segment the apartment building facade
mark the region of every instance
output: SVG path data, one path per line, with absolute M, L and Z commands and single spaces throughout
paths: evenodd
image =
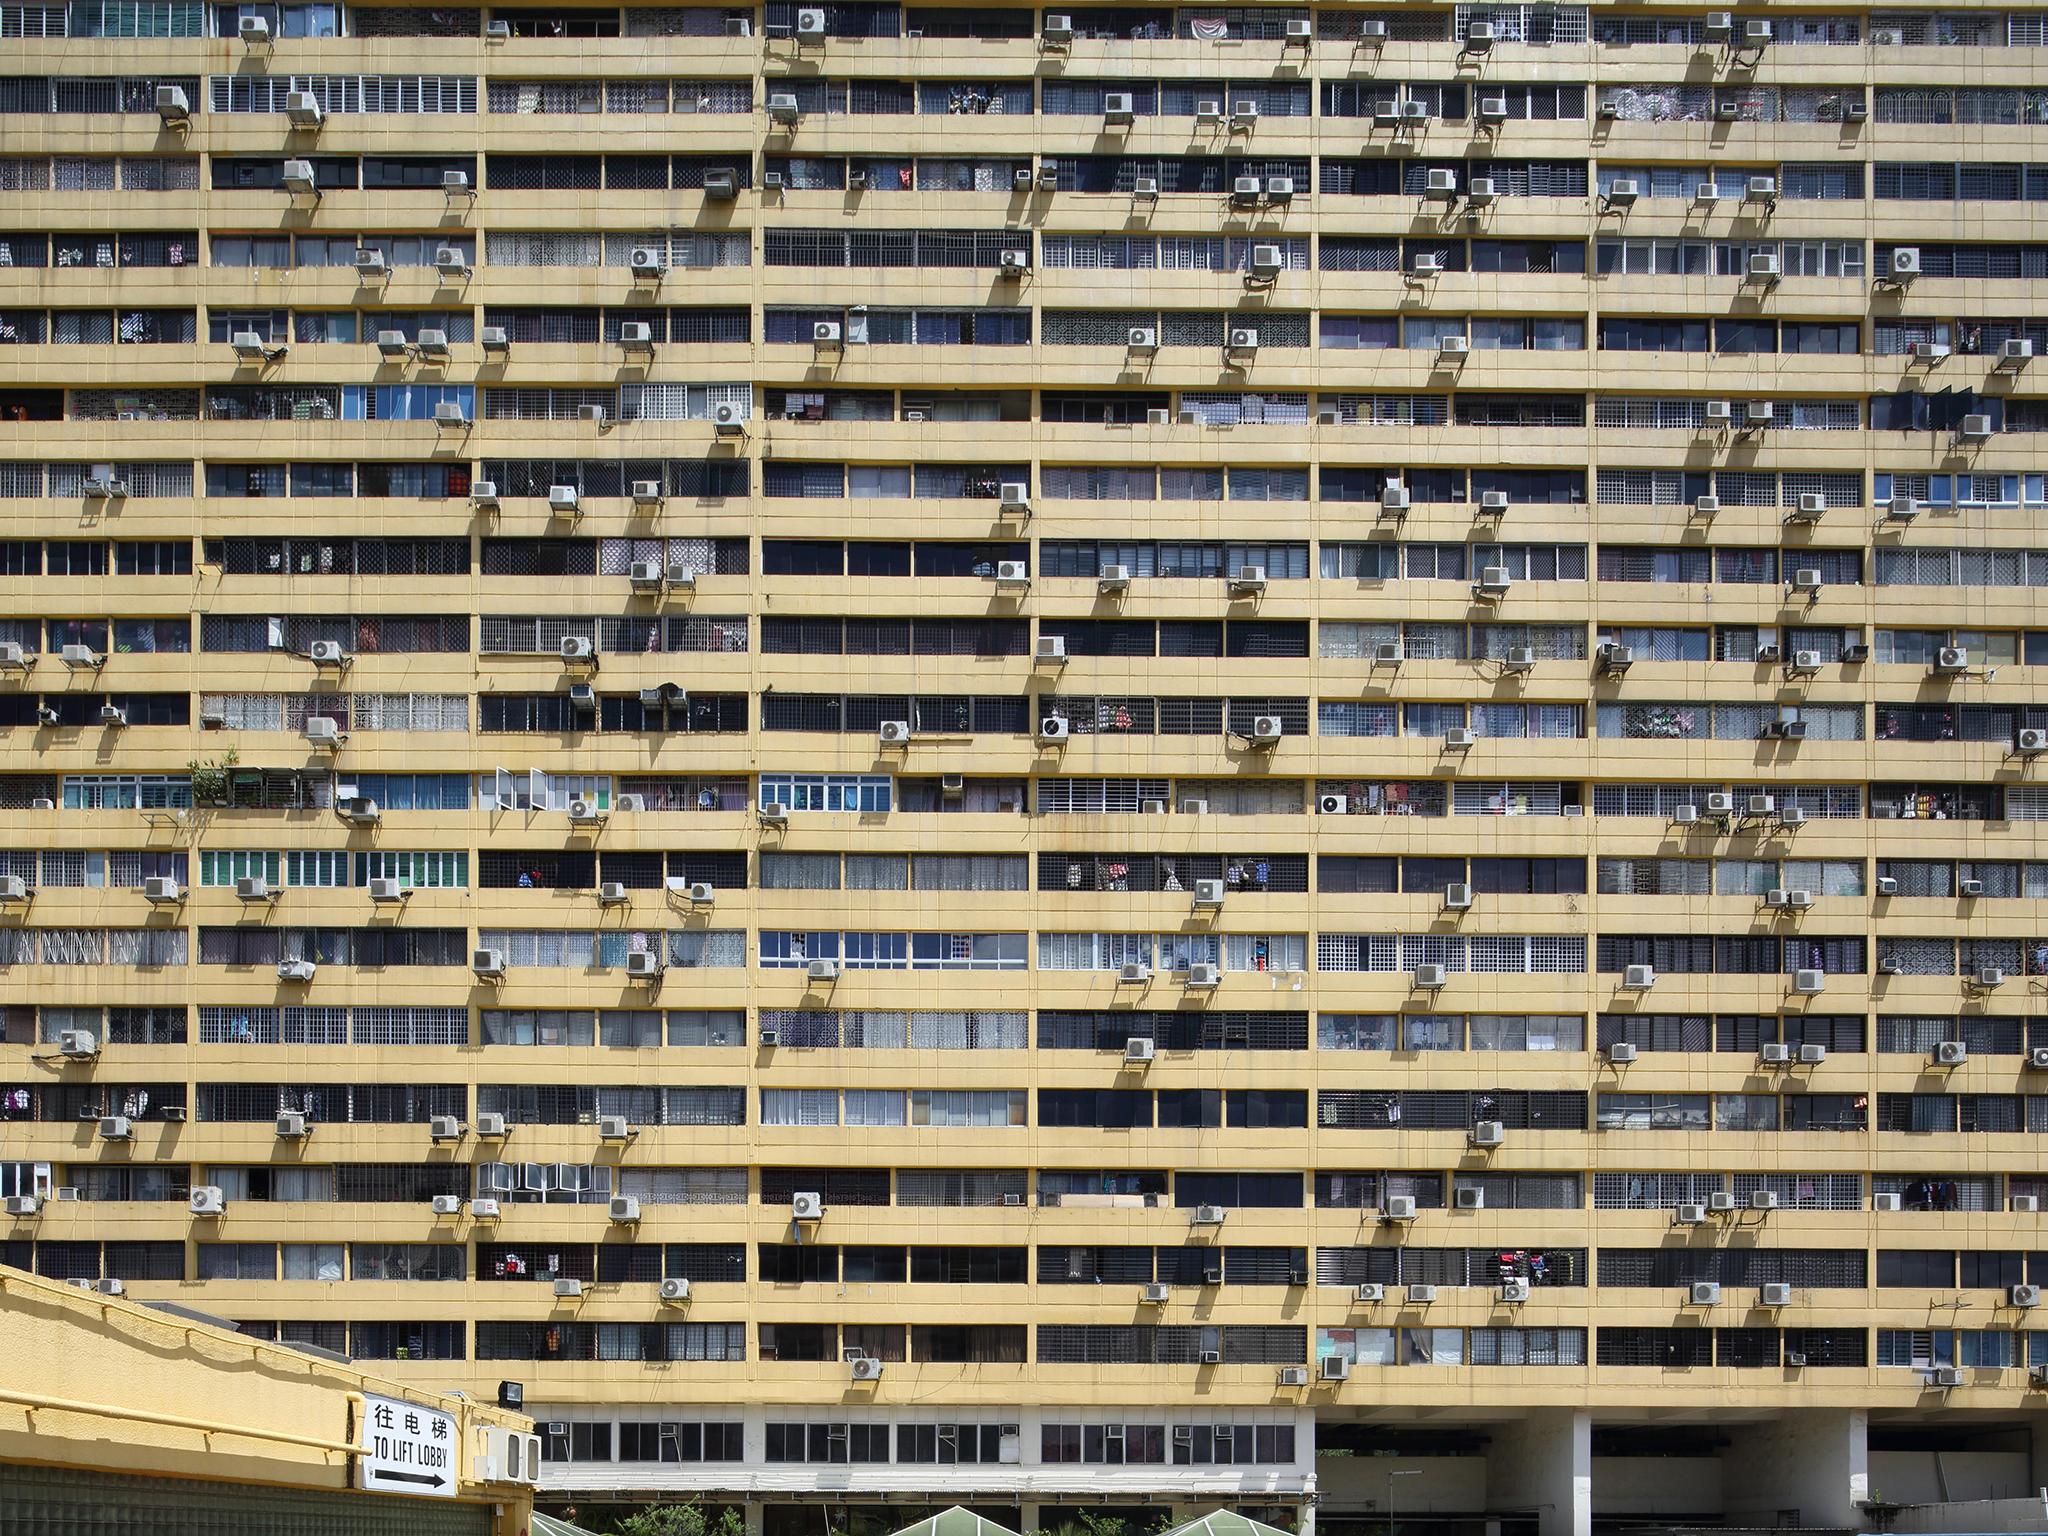
M 430 7 L 84 0 L 0 5 L 0 499 L 0 952 L 6 956 L 1 1262 L 207 1311 L 472 1396 L 521 1381 L 558 1497 L 726 1497 L 777 1533 L 836 1503 L 970 1502 L 1007 1520 L 1210 1502 L 1338 1526 L 1409 1509 L 1562 1532 L 1621 1517 L 1772 1516 L 1840 1526 L 1922 1490 L 2031 1490 L 2048 1333 L 2037 1329 L 2048 1100 L 2048 818 L 2043 403 L 2048 11 L 2001 6 L 1381 5 Z

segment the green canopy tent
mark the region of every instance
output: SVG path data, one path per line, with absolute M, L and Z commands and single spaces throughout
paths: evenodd
M 952 1506 L 930 1517 L 899 1530 L 893 1536 L 1019 1536 L 1019 1534 L 959 1506 Z
M 1284 1532 L 1233 1510 L 1219 1510 L 1172 1528 L 1163 1536 L 1289 1536 Z

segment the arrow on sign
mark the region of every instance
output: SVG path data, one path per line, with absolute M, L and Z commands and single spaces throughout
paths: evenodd
M 438 1488 L 445 1486 L 447 1482 L 441 1474 L 414 1473 L 394 1470 L 381 1467 L 371 1467 L 370 1476 L 372 1480 L 394 1481 L 417 1484 Z

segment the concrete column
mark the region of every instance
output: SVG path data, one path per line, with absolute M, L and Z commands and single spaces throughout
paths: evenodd
M 1487 1452 L 1487 1506 L 1492 1512 L 1532 1511 L 1537 1515 L 1540 1536 L 1590 1536 L 1592 1512 L 1590 1414 L 1578 1409 L 1537 1409 L 1520 1419 L 1487 1426 L 1491 1438 Z
M 1298 1536 L 1315 1536 L 1316 1524 L 1316 1506 L 1312 1499 L 1304 1502 L 1300 1507 L 1299 1526 Z
M 743 1507 L 744 1529 L 747 1536 L 761 1536 L 764 1528 L 764 1504 L 758 1500 L 748 1500 Z
M 1724 1455 L 1724 1509 L 1727 1516 L 1753 1516 L 1745 1524 L 1776 1525 L 1779 1511 L 1797 1511 L 1794 1523 L 1807 1526 L 1860 1527 L 1864 1520 L 1858 1504 L 1869 1496 L 1867 1412 L 1860 1410 L 1794 1409 L 1773 1420 L 1734 1428 Z

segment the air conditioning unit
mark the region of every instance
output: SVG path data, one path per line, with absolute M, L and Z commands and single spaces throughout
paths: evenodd
M 842 337 L 842 324 L 836 321 L 820 321 L 813 324 L 813 336 L 814 344 L 819 347 L 837 347 L 841 345 Z
M 1749 1197 L 1748 1205 L 1751 1210 L 1765 1212 L 1774 1211 L 1780 1208 L 1780 1198 L 1775 1192 L 1761 1189 L 1752 1192 Z
M 552 1285 L 552 1293 L 556 1298 L 565 1299 L 580 1298 L 583 1294 L 583 1280 L 576 1278 L 556 1278 Z
M 628 1195 L 614 1195 L 610 1197 L 608 1210 L 610 1222 L 621 1224 L 634 1224 L 640 1221 L 640 1204 L 637 1197 Z
M 1624 971 L 1622 985 L 1625 990 L 1647 990 L 1653 987 L 1656 979 L 1653 966 L 1638 964 L 1627 966 Z
M 1431 200 L 1446 201 L 1456 198 L 1457 193 L 1457 178 L 1454 170 L 1438 168 L 1427 170 L 1425 180 L 1425 196 Z
M 32 1217 L 39 1213 L 42 1203 L 41 1197 L 33 1194 L 19 1194 L 5 1197 L 0 1203 L 0 1211 L 9 1217 Z
M 1448 974 L 1446 966 L 1440 963 L 1422 963 L 1415 968 L 1412 979 L 1414 988 L 1422 990 L 1436 990 L 1446 986 Z
M 440 246 L 436 248 L 434 267 L 440 275 L 450 277 L 468 277 L 473 267 L 470 258 L 461 248 L 453 246 Z
M 884 1373 L 884 1362 L 875 1358 L 862 1356 L 853 1358 L 849 1364 L 851 1380 L 862 1382 L 878 1381 Z
M 66 1029 L 59 1032 L 57 1041 L 58 1051 L 62 1057 L 74 1060 L 91 1059 L 99 1054 L 99 1041 L 92 1031 L 81 1029 Z
M 1945 1389 L 1961 1387 L 1965 1381 L 1965 1375 L 1962 1369 L 1954 1366 L 1936 1366 L 1928 1371 L 1928 1379 L 1931 1385 Z
M 800 37 L 818 39 L 826 36 L 826 13 L 823 9 L 807 8 L 798 10 L 796 22 L 796 34 Z
M 1284 255 L 1279 245 L 1254 245 L 1250 257 L 1250 269 L 1254 276 L 1265 278 L 1276 277 L 1284 266 Z
M 1640 197 L 1640 184 L 1633 178 L 1616 178 L 1610 182 L 1608 190 L 1604 195 L 1604 200 L 1610 207 L 1623 208 L 1632 206 Z
M 1467 190 L 1468 201 L 1475 207 L 1491 206 L 1501 195 L 1499 182 L 1495 177 L 1488 177 L 1473 177 L 1469 180 Z
M 1151 974 L 1149 967 L 1140 962 L 1126 962 L 1120 966 L 1118 973 L 1118 982 L 1126 984 L 1141 984 L 1150 980 Z
M 1285 733 L 1284 720 L 1279 716 L 1256 716 L 1247 737 L 1253 745 L 1269 746 L 1279 742 Z
M 1931 1054 L 1931 1060 L 1935 1065 L 1952 1067 L 1964 1064 L 1968 1061 L 1968 1051 L 1965 1043 L 1958 1040 L 1938 1041 Z
M 1220 879 L 1199 879 L 1194 882 L 1193 897 L 1193 905 L 1197 908 L 1219 908 L 1223 905 L 1225 894 L 1225 882 Z
M 101 1139 L 109 1141 L 125 1141 L 133 1139 L 133 1122 L 127 1115 L 103 1115 L 99 1119 L 99 1134 Z
M 2002 341 L 1999 346 L 1998 359 L 2001 364 L 2022 365 L 2031 360 L 2034 354 L 2032 339 L 2016 338 Z
M 1265 194 L 1269 203 L 1277 204 L 1290 202 L 1295 192 L 1295 182 L 1291 176 L 1269 176 L 1265 182 Z
M 2022 754 L 2032 755 L 2048 751 L 2048 730 L 2036 728 L 2023 728 L 2017 733 L 2016 750 Z
M 245 44 L 253 46 L 268 43 L 271 35 L 268 20 L 259 16 L 246 16 L 239 19 L 238 35 Z
M 475 1117 L 475 1128 L 478 1138 L 495 1139 L 503 1138 L 508 1132 L 508 1121 L 502 1113 L 490 1112 L 479 1112 Z
M 1447 750 L 1463 751 L 1472 749 L 1476 744 L 1477 737 L 1474 731 L 1466 727 L 1449 727 L 1445 733 L 1445 746 Z
M 1025 561 L 997 561 L 993 580 L 998 587 L 1028 587 L 1030 582 L 1029 568 Z
M 1505 1143 L 1505 1126 L 1499 1121 L 1479 1121 L 1468 1132 L 1468 1144 L 1476 1148 L 1498 1148 Z
M 1759 1304 L 1767 1308 L 1781 1308 L 1792 1304 L 1792 1286 L 1786 1283 L 1765 1283 L 1759 1289 Z
M 898 746 L 907 745 L 911 737 L 911 729 L 909 721 L 893 720 L 879 722 L 878 731 L 879 743 L 884 746 Z
M 2010 1198 L 2009 1205 L 2013 1213 L 2026 1214 L 2038 1214 L 2040 1209 L 2040 1200 L 2038 1196 L 2028 1195 L 2015 1195 Z
M 477 948 L 472 955 L 472 970 L 478 976 L 484 978 L 499 978 L 505 974 L 506 962 L 504 951 L 494 948 Z
M 1903 1207 L 1902 1195 L 1894 1192 L 1874 1193 L 1872 1197 L 1872 1209 L 1876 1212 L 1896 1213 L 1901 1211 Z
M 1764 1042 L 1759 1049 L 1759 1059 L 1762 1064 L 1768 1066 L 1784 1066 L 1790 1064 L 1792 1057 L 1790 1045 L 1780 1042 Z
M 1259 346 L 1259 331 L 1253 327 L 1231 327 L 1228 332 L 1227 349 L 1231 351 L 1256 351 Z
M 1821 994 L 1825 988 L 1825 973 L 1819 969 L 1809 968 L 1795 969 L 1792 991 L 1797 995 L 1812 996 Z
M 1359 27 L 1359 36 L 1361 40 L 1370 43 L 1385 43 L 1390 35 L 1388 25 L 1384 19 L 1375 17 L 1361 21 Z
M 436 1216 L 459 1216 L 462 1202 L 460 1196 L 450 1194 L 432 1196 L 431 1209 Z
M 643 322 L 629 322 L 621 325 L 619 339 L 621 347 L 628 350 L 643 351 L 651 350 L 653 346 L 653 332 L 650 324 Z
M 1453 1197 L 1454 1208 L 1461 1210 L 1480 1210 L 1485 1208 L 1484 1190 L 1476 1186 L 1465 1185 L 1454 1188 Z
M 635 590 L 658 590 L 664 583 L 664 569 L 660 561 L 634 561 L 629 567 L 629 583 Z
M 1049 13 L 1044 16 L 1040 37 L 1046 42 L 1065 43 L 1071 41 L 1073 34 L 1073 23 L 1071 15 L 1055 13 Z
M 1354 1287 L 1353 1296 L 1354 1302 L 1361 1304 L 1378 1304 L 1385 1300 L 1385 1286 L 1380 1283 L 1360 1283 Z
M 1254 203 L 1258 200 L 1262 187 L 1260 179 L 1256 176 L 1239 176 L 1234 179 L 1231 196 L 1232 202 L 1241 206 Z
M 1701 1225 L 1707 1218 L 1707 1206 L 1703 1203 L 1690 1202 L 1678 1204 L 1675 1208 L 1674 1221 L 1680 1225 Z
M 100 716 L 102 724 L 114 727 L 125 727 L 128 722 L 127 708 L 110 703 L 101 705 Z
M 1530 647 L 1510 647 L 1502 663 L 1504 672 L 1519 673 L 1531 671 L 1537 662 L 1534 649 Z
M 1721 1303 L 1721 1286 L 1718 1282 L 1703 1281 L 1691 1283 L 1689 1290 L 1689 1303 L 1695 1306 L 1715 1306 Z
M 1157 329 L 1149 326 L 1129 327 L 1127 334 L 1127 349 L 1134 353 L 1148 354 L 1157 350 Z
M 1472 884 L 1465 882 L 1452 882 L 1446 885 L 1443 903 L 1445 910 L 1461 911 L 1470 909 L 1473 905 L 1474 895 Z
M 1186 987 L 1190 989 L 1214 989 L 1220 984 L 1220 970 L 1216 964 L 1209 962 L 1194 962 L 1189 965 L 1187 972 Z
M 285 112 L 289 125 L 295 129 L 318 129 L 324 120 L 323 110 L 316 96 L 309 91 L 289 91 L 286 97 Z
M 1133 195 L 1135 199 L 1146 200 L 1157 199 L 1161 193 L 1158 178 L 1141 176 L 1135 179 L 1133 185 Z
M 1417 1203 L 1414 1196 L 1393 1195 L 1384 1197 L 1381 1218 L 1383 1222 L 1394 1223 L 1408 1222 L 1416 1219 L 1417 1211 Z
M 406 896 L 406 890 L 400 879 L 393 877 L 376 877 L 368 881 L 368 894 L 373 903 L 394 903 L 403 901 Z
M 1963 440 L 1979 442 L 1988 440 L 1995 434 L 1991 416 L 1987 414 L 1968 414 L 1963 417 L 1959 429 L 1959 435 Z
M 1946 359 L 1950 353 L 1950 348 L 1946 343 L 1928 342 L 1916 342 L 1911 345 L 1910 354 L 1913 360 L 1920 362 L 1937 363 Z
M 1981 897 L 1984 892 L 1984 882 L 1979 879 L 1964 879 L 1959 882 L 1960 895 L 1966 898 L 1974 898 Z
M 1438 1288 L 1435 1284 L 1410 1284 L 1405 1287 L 1405 1298 L 1407 1302 L 1420 1305 L 1432 1304 L 1437 1300 Z
M 1798 1049 L 1798 1061 L 1803 1065 L 1818 1065 L 1824 1063 L 1827 1057 L 1827 1047 L 1817 1043 L 1802 1043 Z
M 1793 572 L 1790 583 L 1792 590 L 1806 592 L 1818 592 L 1822 586 L 1822 574 L 1818 568 L 1806 567 L 1798 567 Z
M 1752 19 L 1745 21 L 1743 29 L 1743 38 L 1745 45 L 1754 47 L 1768 44 L 1772 38 L 1772 24 L 1766 20 Z
M 1606 1047 L 1604 1053 L 1606 1060 L 1612 1064 L 1620 1065 L 1633 1063 L 1637 1059 L 1638 1049 L 1634 1043 L 1623 1041 L 1617 1041 Z
M 646 981 L 659 979 L 663 972 L 662 955 L 650 950 L 642 950 L 629 953 L 626 958 L 626 974 L 630 979 Z
M 806 978 L 812 981 L 833 981 L 839 977 L 839 964 L 836 960 L 825 958 L 809 960 L 806 964 Z
M 1490 565 L 1482 568 L 1474 585 L 1477 592 L 1483 596 L 1500 597 L 1507 593 L 1511 585 L 1511 578 L 1507 567 Z
M 183 899 L 179 883 L 175 877 L 149 877 L 143 881 L 143 892 L 146 899 L 153 903 L 175 903 Z
M 1624 673 L 1632 666 L 1633 658 L 1632 648 L 1615 642 L 1603 642 L 1596 647 L 1596 662 L 1602 672 L 1612 674 Z
M 1318 1366 L 1320 1378 L 1325 1381 L 1346 1381 L 1350 1374 L 1352 1362 L 1347 1357 L 1335 1355 L 1327 1355 L 1319 1357 Z
M 1130 124 L 1134 118 L 1134 103 L 1132 94 L 1119 92 L 1104 93 L 1103 108 L 1105 121 L 1110 124 Z

